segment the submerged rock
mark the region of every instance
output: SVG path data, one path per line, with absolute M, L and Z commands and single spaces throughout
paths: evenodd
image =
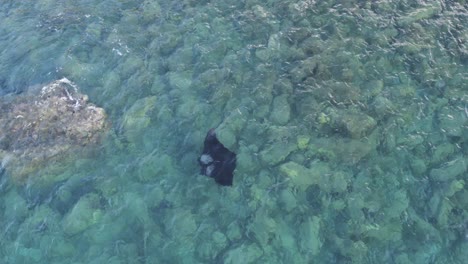
M 290 127 L 286 126 L 270 126 L 268 129 L 268 135 L 266 138 L 266 144 L 260 152 L 260 158 L 266 165 L 273 166 L 278 164 L 282 162 L 292 153 L 298 149 L 298 145 L 294 139 L 293 136 L 296 132 L 295 128 Z
M 78 154 L 82 155 L 94 145 L 100 141 L 102 133 L 106 131 L 108 127 L 104 110 L 89 103 L 86 95 L 80 93 L 77 86 L 67 79 L 63 78 L 39 88 L 32 88 L 26 93 L 13 97 L 0 98 L 0 159 L 15 182 L 21 183 L 34 173 L 38 175 L 40 170 L 47 168 L 49 173 L 55 172 L 57 174 L 61 171 L 60 162 Z
M 459 137 L 463 137 L 466 133 L 468 131 L 467 127 L 468 121 L 468 111 L 466 106 L 459 106 L 458 110 L 454 107 L 444 107 L 438 112 L 437 118 L 439 122 L 439 126 L 440 130 L 448 136 L 456 138 Z
M 233 249 L 228 250 L 225 255 L 224 258 L 223 262 L 226 263 L 255 263 L 262 255 L 262 249 L 260 248 L 255 244 L 243 244 Z
M 122 127 L 125 135 L 128 141 L 133 145 L 137 143 L 142 139 L 144 131 L 152 122 L 151 114 L 154 110 L 156 106 L 157 100 L 157 96 L 150 96 L 138 100 L 126 111 L 123 117 Z
M 304 252 L 313 256 L 318 255 L 323 244 L 320 238 L 320 231 L 321 221 L 319 217 L 315 216 L 307 220 L 301 224 L 299 228 L 301 236 L 299 240 L 300 251 Z
M 432 180 L 439 181 L 443 181 L 441 182 L 452 180 L 463 174 L 467 171 L 467 160 L 462 157 L 458 157 L 453 160 L 446 163 L 441 167 L 439 168 L 434 168 L 431 170 L 429 175 Z
M 320 179 L 320 171 L 313 170 L 303 166 L 297 163 L 291 161 L 281 165 L 279 168 L 280 172 L 287 176 L 287 180 L 291 182 L 293 185 L 302 190 L 305 190 L 311 185 L 319 183 Z
M 270 118 L 272 122 L 278 125 L 286 125 L 290 118 L 291 113 L 291 109 L 289 104 L 288 103 L 288 99 L 287 95 L 280 95 L 282 96 L 277 96 L 273 101 L 273 108 L 270 114 Z
M 79 233 L 87 229 L 96 223 L 101 219 L 102 215 L 102 210 L 100 209 L 100 205 L 99 196 L 93 193 L 92 193 L 83 197 L 77 202 L 73 208 L 64 218 L 62 224 L 63 231 L 68 235 L 74 235 Z
M 354 139 L 359 139 L 364 137 L 368 135 L 373 131 L 377 124 L 377 123 L 373 118 L 362 112 L 356 109 L 352 109 L 348 110 L 334 110 L 330 111 L 331 125 L 334 129 L 339 130 L 343 130 L 346 135 Z

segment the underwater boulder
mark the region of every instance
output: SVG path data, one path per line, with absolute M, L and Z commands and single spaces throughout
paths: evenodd
M 353 109 L 341 110 L 334 109 L 330 113 L 331 124 L 332 128 L 338 131 L 343 131 L 345 135 L 349 136 L 351 138 L 356 139 L 360 139 L 369 135 L 373 131 L 377 124 L 377 123 L 373 118 L 362 112 L 357 109 Z
M 82 197 L 75 205 L 71 210 L 64 218 L 62 224 L 63 231 L 68 235 L 74 235 L 82 232 L 98 222 L 102 217 L 102 211 L 100 208 L 100 197 L 96 194 L 92 193 Z
M 157 96 L 150 96 L 138 100 L 126 111 L 123 117 L 122 126 L 124 134 L 129 142 L 134 145 L 138 143 L 143 136 L 145 130 L 150 124 L 152 120 L 151 118 L 151 114 L 155 107 L 157 103 Z
M 98 107 L 88 102 L 88 97 L 78 91 L 78 87 L 68 79 L 64 78 L 40 87 L 32 87 L 25 93 L 13 96 L 7 96 L 0 98 L 0 159 L 6 170 L 15 183 L 24 183 L 28 177 L 34 174 L 36 179 L 43 175 L 40 171 L 46 168 L 49 175 L 57 175 L 64 171 L 63 161 L 73 157 L 83 157 L 92 153 L 92 147 L 97 145 L 102 139 L 102 135 L 109 127 L 104 109 Z

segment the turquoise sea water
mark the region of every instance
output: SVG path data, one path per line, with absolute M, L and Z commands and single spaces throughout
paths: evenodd
M 61 171 L 36 168 L 25 183 L 17 183 L 7 165 L 16 150 L 0 146 L 0 263 L 466 263 L 468 257 L 468 6 L 464 0 L 442 1 L 257 1 L 77 0 L 69 1 L 32 0 L 16 1 L 0 0 L 0 101 L 24 94 L 30 89 L 65 77 L 75 83 L 94 105 L 105 109 L 110 123 L 110 130 L 92 155 L 78 155 L 59 164 L 44 164 L 44 168 L 61 167 Z M 206 131 L 215 127 L 222 143 L 238 154 L 233 187 L 220 187 L 211 179 L 200 174 L 197 159 L 201 152 Z

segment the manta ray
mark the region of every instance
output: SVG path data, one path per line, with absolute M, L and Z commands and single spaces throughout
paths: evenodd
M 223 186 L 232 186 L 233 180 L 233 173 L 235 169 L 236 165 L 236 154 L 232 152 L 228 149 L 217 139 L 216 134 L 214 128 L 211 128 L 208 132 L 205 138 L 204 143 L 204 147 L 201 155 L 198 160 L 201 167 L 201 174 L 205 175 L 212 178 L 219 184 Z

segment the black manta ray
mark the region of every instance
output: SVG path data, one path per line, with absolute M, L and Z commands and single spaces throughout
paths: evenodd
M 217 183 L 224 186 L 232 186 L 233 178 L 233 172 L 236 166 L 236 154 L 227 149 L 224 145 L 220 143 L 216 136 L 214 129 L 212 127 L 208 132 L 205 138 L 203 151 L 198 161 L 201 167 L 201 174 L 214 178 Z

